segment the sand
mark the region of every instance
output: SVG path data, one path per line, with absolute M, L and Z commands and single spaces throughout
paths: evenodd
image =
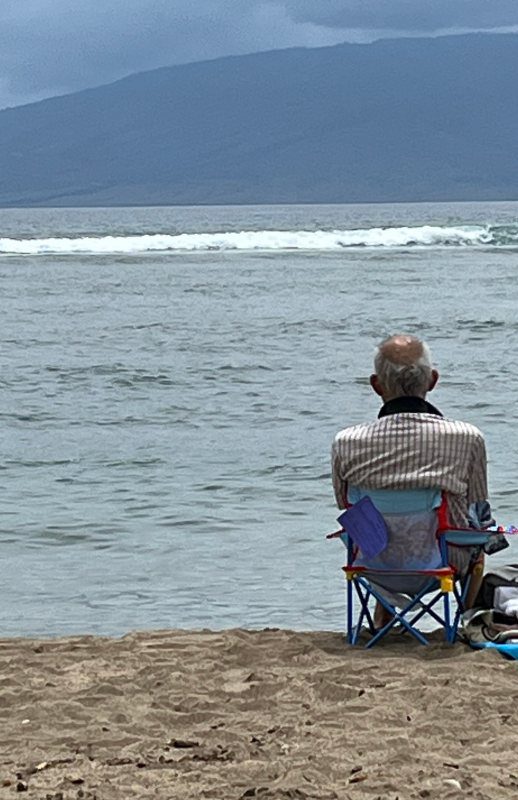
M 21 795 L 32 798 L 102 800 L 137 798 L 257 798 L 406 800 L 412 798 L 472 798 L 492 800 L 518 797 L 518 710 L 515 698 L 518 665 L 490 652 L 474 652 L 461 645 L 434 644 L 427 648 L 399 638 L 371 651 L 347 648 L 339 634 L 233 630 L 222 632 L 161 632 L 132 634 L 119 639 L 84 637 L 49 640 L 0 640 L 0 799 Z

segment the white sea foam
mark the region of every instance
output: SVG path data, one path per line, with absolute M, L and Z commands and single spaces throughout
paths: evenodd
M 290 231 L 271 230 L 205 233 L 161 234 L 64 238 L 0 238 L 0 253 L 24 255 L 122 254 L 176 251 L 283 251 L 290 250 L 313 251 L 337 251 L 346 248 L 461 247 L 499 245 L 490 226 L 425 226 L 416 227 L 397 227 L 323 231 L 294 230 Z

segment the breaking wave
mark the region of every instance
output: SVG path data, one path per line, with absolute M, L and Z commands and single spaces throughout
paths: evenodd
M 269 230 L 230 232 L 166 234 L 161 233 L 145 235 L 31 238 L 0 238 L 0 253 L 6 255 L 138 254 L 148 252 L 239 251 L 338 251 L 348 248 L 389 248 L 518 247 L 518 224 L 502 226 L 478 226 L 462 225 L 456 226 L 376 227 L 364 229 L 334 230 L 295 230 L 291 231 Z

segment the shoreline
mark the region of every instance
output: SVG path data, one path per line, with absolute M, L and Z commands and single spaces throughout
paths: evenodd
M 513 699 L 518 675 L 515 664 L 490 651 L 473 651 L 461 644 L 448 646 L 439 641 L 427 647 L 393 637 L 372 651 L 348 647 L 340 633 L 234 629 L 219 631 L 161 631 L 130 633 L 119 638 L 80 636 L 45 639 L 6 638 L 0 640 L 1 719 L 0 799 L 18 794 L 48 800 L 126 800 L 131 797 L 242 799 L 253 798 L 408 800 L 430 797 L 510 798 L 518 795 L 518 771 L 513 767 L 518 739 L 518 716 Z

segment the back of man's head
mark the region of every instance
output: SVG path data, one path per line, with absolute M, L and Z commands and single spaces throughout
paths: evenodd
M 438 376 L 436 372 L 432 367 L 430 350 L 426 344 L 416 337 L 408 334 L 395 334 L 381 342 L 377 349 L 374 362 L 375 374 L 371 379 L 371 383 L 376 392 L 381 395 L 385 401 L 399 397 L 408 396 L 415 396 L 424 398 L 427 392 L 433 388 Z

